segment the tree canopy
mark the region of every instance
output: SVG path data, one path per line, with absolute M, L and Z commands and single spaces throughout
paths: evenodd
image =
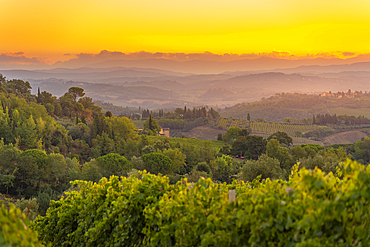
M 278 131 L 268 136 L 267 140 L 270 141 L 271 139 L 275 139 L 279 141 L 280 144 L 284 144 L 288 146 L 291 146 L 293 143 L 293 139 L 287 133 L 279 131 Z

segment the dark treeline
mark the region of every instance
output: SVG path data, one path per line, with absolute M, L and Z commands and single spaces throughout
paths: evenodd
M 363 116 L 359 116 L 357 117 L 353 116 L 341 115 L 337 116 L 336 114 L 331 115 L 329 114 L 318 114 L 313 116 L 312 120 L 313 124 L 321 125 L 334 124 L 354 125 L 366 124 L 370 124 L 370 119 L 367 118 Z
M 188 131 L 198 126 L 201 126 L 216 118 L 220 117 L 219 113 L 212 108 L 207 110 L 208 107 L 204 106 L 203 107 L 190 109 L 185 106 L 184 108 L 177 108 L 172 112 L 166 112 L 162 109 L 155 111 L 150 111 L 147 109 L 142 110 L 142 119 L 147 119 L 150 117 L 156 118 L 159 125 L 164 128 L 169 128 L 172 130 L 179 130 Z
M 186 106 L 183 108 L 177 108 L 172 112 L 164 112 L 163 108 L 157 111 L 149 111 L 148 109 L 144 109 L 142 112 L 142 119 L 146 119 L 150 116 L 157 118 L 178 119 L 182 119 L 187 120 L 201 118 L 210 118 L 212 119 L 220 117 L 219 113 L 212 108 L 208 109 L 207 111 L 208 105 L 207 107 L 205 106 L 197 108 L 193 107 L 193 109 L 187 108 Z

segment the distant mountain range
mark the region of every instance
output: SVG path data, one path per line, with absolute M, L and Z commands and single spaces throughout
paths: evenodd
M 205 105 L 220 107 L 232 106 L 238 103 L 256 101 L 281 92 L 318 94 L 325 91 L 346 91 L 350 89 L 355 90 L 370 91 L 370 62 L 322 66 L 315 65 L 276 69 L 248 71 L 239 70 L 238 66 L 250 66 L 249 68 L 259 68 L 259 63 L 251 63 L 252 59 L 227 62 L 193 61 L 181 62 L 162 59 L 146 59 L 146 66 L 154 66 L 150 68 L 142 68 L 136 67 L 135 60 L 118 60 L 106 61 L 79 68 L 57 68 L 45 70 L 0 70 L 0 73 L 10 79 L 21 79 L 29 81 L 35 94 L 39 86 L 41 91 L 48 91 L 55 95 L 60 96 L 66 92 L 69 87 L 76 86 L 84 88 L 87 95 L 95 99 L 113 103 L 120 106 L 141 107 L 153 109 L 160 108 L 182 107 L 186 105 L 190 107 Z M 206 63 L 210 70 L 216 71 L 229 66 L 235 70 L 229 72 L 205 74 L 199 74 L 189 73 L 189 71 L 200 69 Z M 264 61 L 266 66 L 271 62 L 271 67 L 276 66 L 276 59 L 270 58 L 261 58 L 254 61 Z M 283 67 L 297 61 L 284 60 L 280 65 Z M 132 67 L 120 67 L 128 63 Z M 167 66 L 167 71 L 161 68 Z
M 135 60 L 121 59 L 109 60 L 98 62 L 94 62 L 94 60 L 85 60 L 73 59 L 65 62 L 59 65 L 69 68 L 83 67 L 98 68 L 125 67 L 150 68 L 163 70 L 167 70 L 186 73 L 194 73 L 198 74 L 211 73 L 222 73 L 226 71 L 238 71 L 273 70 L 278 71 L 282 69 L 294 68 L 293 70 L 297 69 L 296 72 L 286 71 L 288 73 L 296 73 L 300 71 L 304 72 L 311 71 L 326 71 L 331 69 L 335 72 L 349 70 L 370 71 L 370 62 L 358 62 L 356 58 L 342 59 L 336 58 L 327 59 L 323 58 L 291 60 L 278 58 L 264 57 L 253 59 L 246 59 L 223 62 L 217 61 L 198 60 L 184 61 L 178 61 L 167 59 L 141 59 Z

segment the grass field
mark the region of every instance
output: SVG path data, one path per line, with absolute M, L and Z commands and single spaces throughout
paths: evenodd
M 329 108 L 331 114 L 342 115 L 355 116 L 357 117 L 361 115 L 362 116 L 364 116 L 368 118 L 370 117 L 370 109 L 368 108 L 355 109 L 347 108 L 339 107 L 341 108 Z
M 225 135 L 226 131 L 227 130 L 221 129 L 212 128 L 208 126 L 200 126 L 192 129 L 191 131 L 187 132 L 182 132 L 182 134 L 190 138 L 194 138 L 206 140 L 217 140 L 218 135 L 219 133 L 223 135 L 224 133 Z
M 296 132 L 300 132 L 303 133 L 312 131 L 319 128 L 317 125 L 300 124 L 278 123 L 274 122 L 272 123 L 268 122 L 264 122 L 248 121 L 244 119 L 220 118 L 216 126 L 222 128 L 227 129 L 231 127 L 239 127 L 250 128 L 253 132 L 250 134 L 261 136 L 266 138 L 273 133 L 280 131 L 285 132 L 293 138 L 294 145 L 307 144 L 316 144 L 323 145 L 323 142 L 311 140 L 307 138 L 299 137 L 297 136 Z
M 217 149 L 217 151 L 223 147 L 224 143 L 223 141 L 211 140 L 205 140 L 189 138 L 180 138 L 164 137 L 148 136 L 148 138 L 152 141 L 167 139 L 170 143 L 172 145 L 179 143 L 181 146 L 185 144 L 189 144 L 190 145 L 199 147 L 204 145 L 204 143 L 209 143 L 214 150 Z
M 348 144 L 353 143 L 367 136 L 365 133 L 357 130 L 352 130 L 354 131 L 347 131 L 334 134 L 327 137 L 326 137 L 324 141 L 325 145 L 340 144 Z

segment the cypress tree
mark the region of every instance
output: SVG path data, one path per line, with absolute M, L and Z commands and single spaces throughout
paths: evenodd
M 37 99 L 37 103 L 41 103 L 40 100 L 41 102 L 40 97 L 40 88 L 38 87 Z
M 149 120 L 149 127 L 148 125 L 149 130 L 152 130 L 153 126 L 152 125 L 152 117 L 150 113 Z

